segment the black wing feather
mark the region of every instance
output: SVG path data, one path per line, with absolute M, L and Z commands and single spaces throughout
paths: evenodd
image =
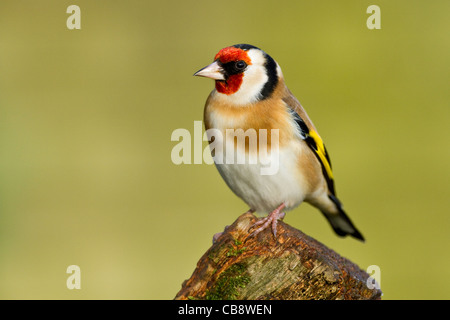
M 329 155 L 322 140 L 320 138 L 313 130 L 310 130 L 306 124 L 300 116 L 296 112 L 292 110 L 293 117 L 299 128 L 302 139 L 306 142 L 313 152 L 319 161 L 321 165 L 323 174 L 326 180 L 329 189 L 332 195 L 336 196 L 333 177 L 331 171 L 331 163 Z M 319 143 L 322 147 L 322 148 L 318 146 Z

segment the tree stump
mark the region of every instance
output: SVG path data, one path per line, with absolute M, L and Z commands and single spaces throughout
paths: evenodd
M 381 299 L 381 290 L 367 287 L 368 274 L 353 263 L 314 239 L 281 221 L 278 223 L 277 240 L 273 236 L 270 227 L 254 237 L 249 237 L 248 229 L 258 220 L 252 213 L 244 213 L 232 225 L 227 227 L 222 234 L 200 259 L 195 270 L 190 279 L 185 280 L 175 299 L 222 300 L 260 300 L 335 299 Z

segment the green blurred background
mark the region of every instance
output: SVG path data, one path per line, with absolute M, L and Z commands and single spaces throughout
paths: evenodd
M 174 165 L 171 161 L 171 132 L 180 127 L 193 132 L 194 120 L 202 120 L 204 102 L 214 82 L 192 77 L 194 72 L 211 62 L 219 48 L 242 42 L 259 46 L 276 59 L 282 68 L 288 85 L 304 106 L 325 140 L 332 159 L 338 193 L 352 219 L 368 240 L 364 244 L 349 238 L 337 238 L 319 212 L 305 203 L 287 215 L 285 221 L 309 234 L 366 269 L 370 265 L 380 266 L 383 299 L 450 299 L 449 194 L 450 39 L 450 1 L 276 1 L 130 1 L 120 0 L 35 1 L 1 0 L 0 5 L 0 299 L 172 299 L 195 268 L 198 259 L 209 248 L 213 234 L 220 231 L 248 208 L 230 191 L 212 165 Z M 73 264 L 81 267 L 81 290 L 66 289 L 66 267 Z M 66 29 L 67 7 L 73 3 L 81 7 L 81 30 Z M 381 7 L 381 30 L 368 30 L 366 8 L 373 3 Z

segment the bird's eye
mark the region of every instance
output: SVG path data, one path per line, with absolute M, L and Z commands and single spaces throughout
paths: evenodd
M 240 70 L 244 69 L 247 65 L 245 61 L 241 60 L 239 61 L 237 61 L 235 65 L 238 70 Z

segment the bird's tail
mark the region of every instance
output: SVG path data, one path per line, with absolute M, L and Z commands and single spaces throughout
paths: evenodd
M 345 212 L 342 207 L 342 205 L 338 199 L 333 195 L 329 195 L 330 200 L 335 204 L 338 210 L 338 214 L 334 213 L 333 214 L 322 211 L 322 212 L 327 219 L 331 225 L 334 231 L 340 236 L 345 236 L 349 235 L 355 238 L 364 242 L 365 240 L 362 235 L 354 225 Z

